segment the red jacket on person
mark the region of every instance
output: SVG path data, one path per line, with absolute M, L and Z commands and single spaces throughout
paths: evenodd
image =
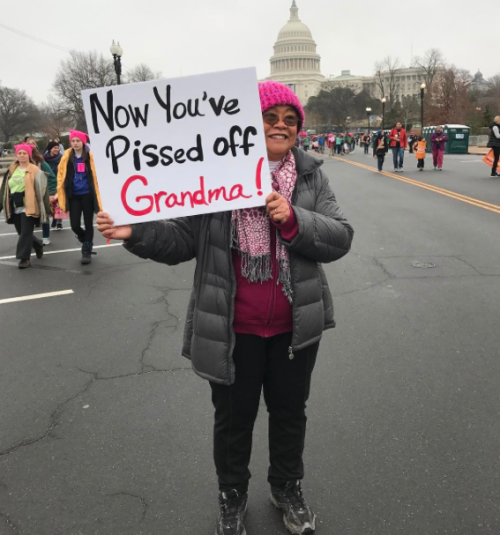
M 392 148 L 396 147 L 397 144 L 396 135 L 400 135 L 399 143 L 400 141 L 400 148 L 402 148 L 406 149 L 408 145 L 407 134 L 405 129 L 401 128 L 399 132 L 397 128 L 393 128 L 390 132 L 389 136 L 390 142 L 390 147 Z

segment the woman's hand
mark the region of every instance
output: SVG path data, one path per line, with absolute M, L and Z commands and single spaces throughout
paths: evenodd
M 97 222 L 97 228 L 105 238 L 109 239 L 122 240 L 126 240 L 130 239 L 132 233 L 132 229 L 131 225 L 126 225 L 114 227 L 114 222 L 107 213 L 101 211 L 97 215 L 96 224 Z
M 52 203 L 56 202 L 57 198 L 56 195 L 50 195 L 49 198 L 50 203 Z
M 274 191 L 266 199 L 266 211 L 270 217 L 275 223 L 282 224 L 286 222 L 290 216 L 290 206 L 287 200 L 282 196 L 278 193 Z

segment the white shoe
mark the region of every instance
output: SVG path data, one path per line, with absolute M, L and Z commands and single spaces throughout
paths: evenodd
M 49 238 L 44 238 L 43 237 L 42 242 L 44 246 L 46 245 L 50 245 L 51 242 Z

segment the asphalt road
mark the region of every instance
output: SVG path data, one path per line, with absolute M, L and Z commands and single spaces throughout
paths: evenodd
M 335 299 L 337 328 L 325 334 L 313 380 L 306 451 L 305 493 L 318 514 L 318 533 L 352 535 L 498 534 L 500 530 L 499 441 L 500 323 L 500 179 L 492 179 L 478 156 L 446 157 L 444 172 L 416 172 L 416 161 L 407 155 L 405 175 L 375 174 L 373 159 L 358 152 L 340 160 L 325 159 L 325 167 L 338 200 L 356 231 L 352 253 L 326 269 Z M 33 260 L 33 269 L 19 271 L 14 260 L 16 237 L 4 222 L 0 223 L 0 535 L 212 535 L 217 512 L 217 491 L 211 455 L 212 412 L 208 384 L 191 372 L 189 362 L 180 356 L 182 330 L 194 264 L 172 268 L 137 259 L 118 246 L 100 248 L 90 267 L 80 265 L 77 244 L 70 230 L 54 233 L 43 260 Z M 263 405 L 255 430 L 248 534 L 273 535 L 286 533 L 279 515 L 268 502 L 266 413 Z M 34 300 L 2 303 L 4 299 L 67 290 L 74 293 Z

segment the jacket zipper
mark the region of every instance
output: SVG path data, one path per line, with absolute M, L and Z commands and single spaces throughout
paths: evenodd
M 294 258 L 291 250 L 288 250 L 290 267 L 291 275 L 290 280 L 291 278 L 292 296 L 293 296 L 292 303 L 292 339 L 291 344 L 289 348 L 289 357 L 292 361 L 294 357 L 293 350 L 293 342 L 295 334 L 295 313 L 296 309 L 295 300 L 295 292 L 294 279 L 292 275 L 293 271 L 293 266 Z M 298 195 L 298 191 L 297 184 L 301 176 L 297 175 L 296 186 L 292 193 L 291 203 L 292 207 L 295 203 L 296 199 Z
M 276 229 L 269 223 L 270 227 L 271 249 L 270 253 L 271 257 L 272 282 L 271 289 L 271 293 L 269 305 L 269 310 L 265 326 L 265 334 L 267 337 L 268 329 L 272 322 L 274 316 L 276 299 L 276 290 L 279 284 L 275 284 L 274 278 L 273 276 L 278 274 L 278 267 L 276 257 L 276 251 L 277 247 L 276 238 Z
M 229 338 L 230 342 L 229 345 L 228 360 L 229 380 L 230 385 L 235 382 L 235 369 L 233 356 L 235 345 L 235 336 L 233 324 L 234 320 L 236 288 L 236 276 L 232 259 L 232 238 L 231 219 L 231 215 L 228 216 L 229 223 L 227 227 L 229 243 L 228 254 L 229 271 L 231 278 L 231 297 L 230 306 L 229 329 Z

